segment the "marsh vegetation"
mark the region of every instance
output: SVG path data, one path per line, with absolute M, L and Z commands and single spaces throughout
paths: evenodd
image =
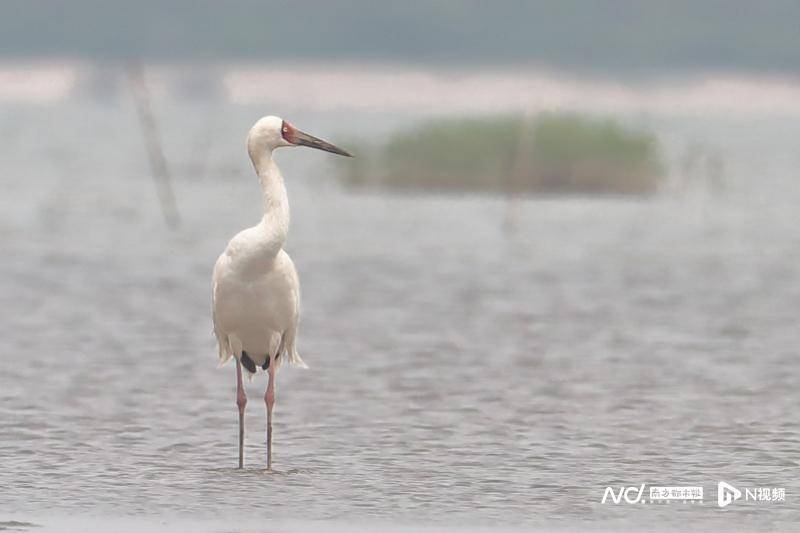
M 534 117 L 511 116 L 450 118 L 425 122 L 394 134 L 385 145 L 363 155 L 359 161 L 341 174 L 342 181 L 350 187 L 409 190 L 542 193 L 650 194 L 659 187 L 664 175 L 660 151 L 656 138 L 647 131 L 626 127 L 614 120 L 571 113 L 544 113 Z

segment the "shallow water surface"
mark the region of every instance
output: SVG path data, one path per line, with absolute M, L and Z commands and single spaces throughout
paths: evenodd
M 513 233 L 502 229 L 508 202 L 502 198 L 353 195 L 340 191 L 329 178 L 334 168 L 326 155 L 297 151 L 278 154 L 289 188 L 293 219 L 287 249 L 298 266 L 304 294 L 299 348 L 310 369 L 281 369 L 275 427 L 276 473 L 265 473 L 263 374 L 248 385 L 246 469 L 238 472 L 234 366 L 217 369 L 209 312 L 211 266 L 231 235 L 259 219 L 259 194 L 242 145 L 243 132 L 262 110 L 239 108 L 234 114 L 174 111 L 164 119 L 183 227 L 173 233 L 163 228 L 131 110 L 83 105 L 12 110 L 6 115 L 3 182 L 6 191 L 0 200 L 2 371 L 0 375 L 0 520 L 33 522 L 56 530 L 78 516 L 142 518 L 178 531 L 199 520 L 219 531 L 272 531 L 252 526 L 261 519 L 284 530 L 366 523 L 575 528 L 627 527 L 786 528 L 800 520 L 797 316 L 800 308 L 799 243 L 794 160 L 765 140 L 762 154 L 742 153 L 726 136 L 730 172 L 744 184 L 760 179 L 768 189 L 735 187 L 720 199 L 660 197 L 648 200 L 559 198 L 519 201 Z M 606 485 L 702 485 L 707 493 L 703 505 L 605 505 L 600 502 Z M 738 486 L 785 487 L 786 503 L 736 502 L 723 510 L 716 506 L 716 483 L 722 479 Z M 296 117 L 297 125 L 335 141 L 337 113 Z M 356 122 L 361 131 L 387 129 L 396 116 L 373 125 Z

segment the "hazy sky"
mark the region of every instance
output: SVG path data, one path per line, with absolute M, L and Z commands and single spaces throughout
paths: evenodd
M 355 0 L 335 1 L 175 0 L 171 1 L 55 0 L 3 0 L 0 4 L 0 56 L 84 56 L 104 58 L 197 59 L 234 59 L 280 60 L 293 58 L 390 61 L 528 64 L 583 70 L 681 70 L 692 69 L 763 70 L 800 74 L 800 3 L 796 0 L 666 0 L 658 2 L 642 0 L 462 1 L 411 2 Z

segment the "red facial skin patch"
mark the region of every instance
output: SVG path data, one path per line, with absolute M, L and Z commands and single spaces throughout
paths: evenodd
M 292 144 L 296 144 L 296 137 L 295 135 L 297 130 L 288 122 L 284 120 L 282 122 L 282 126 L 281 130 L 283 139 Z

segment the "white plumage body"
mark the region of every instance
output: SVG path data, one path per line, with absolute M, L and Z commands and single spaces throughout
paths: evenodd
M 214 270 L 214 287 L 213 291 L 215 331 L 219 345 L 221 363 L 225 363 L 232 357 L 240 357 L 243 350 L 260 368 L 271 354 L 276 355 L 278 365 L 286 356 L 291 363 L 305 366 L 297 352 L 295 343 L 299 316 L 299 283 L 297 273 L 289 255 L 281 249 L 270 262 L 257 261 L 250 265 L 247 257 L 248 253 L 247 234 L 250 230 L 246 230 L 235 237 L 217 261 Z

